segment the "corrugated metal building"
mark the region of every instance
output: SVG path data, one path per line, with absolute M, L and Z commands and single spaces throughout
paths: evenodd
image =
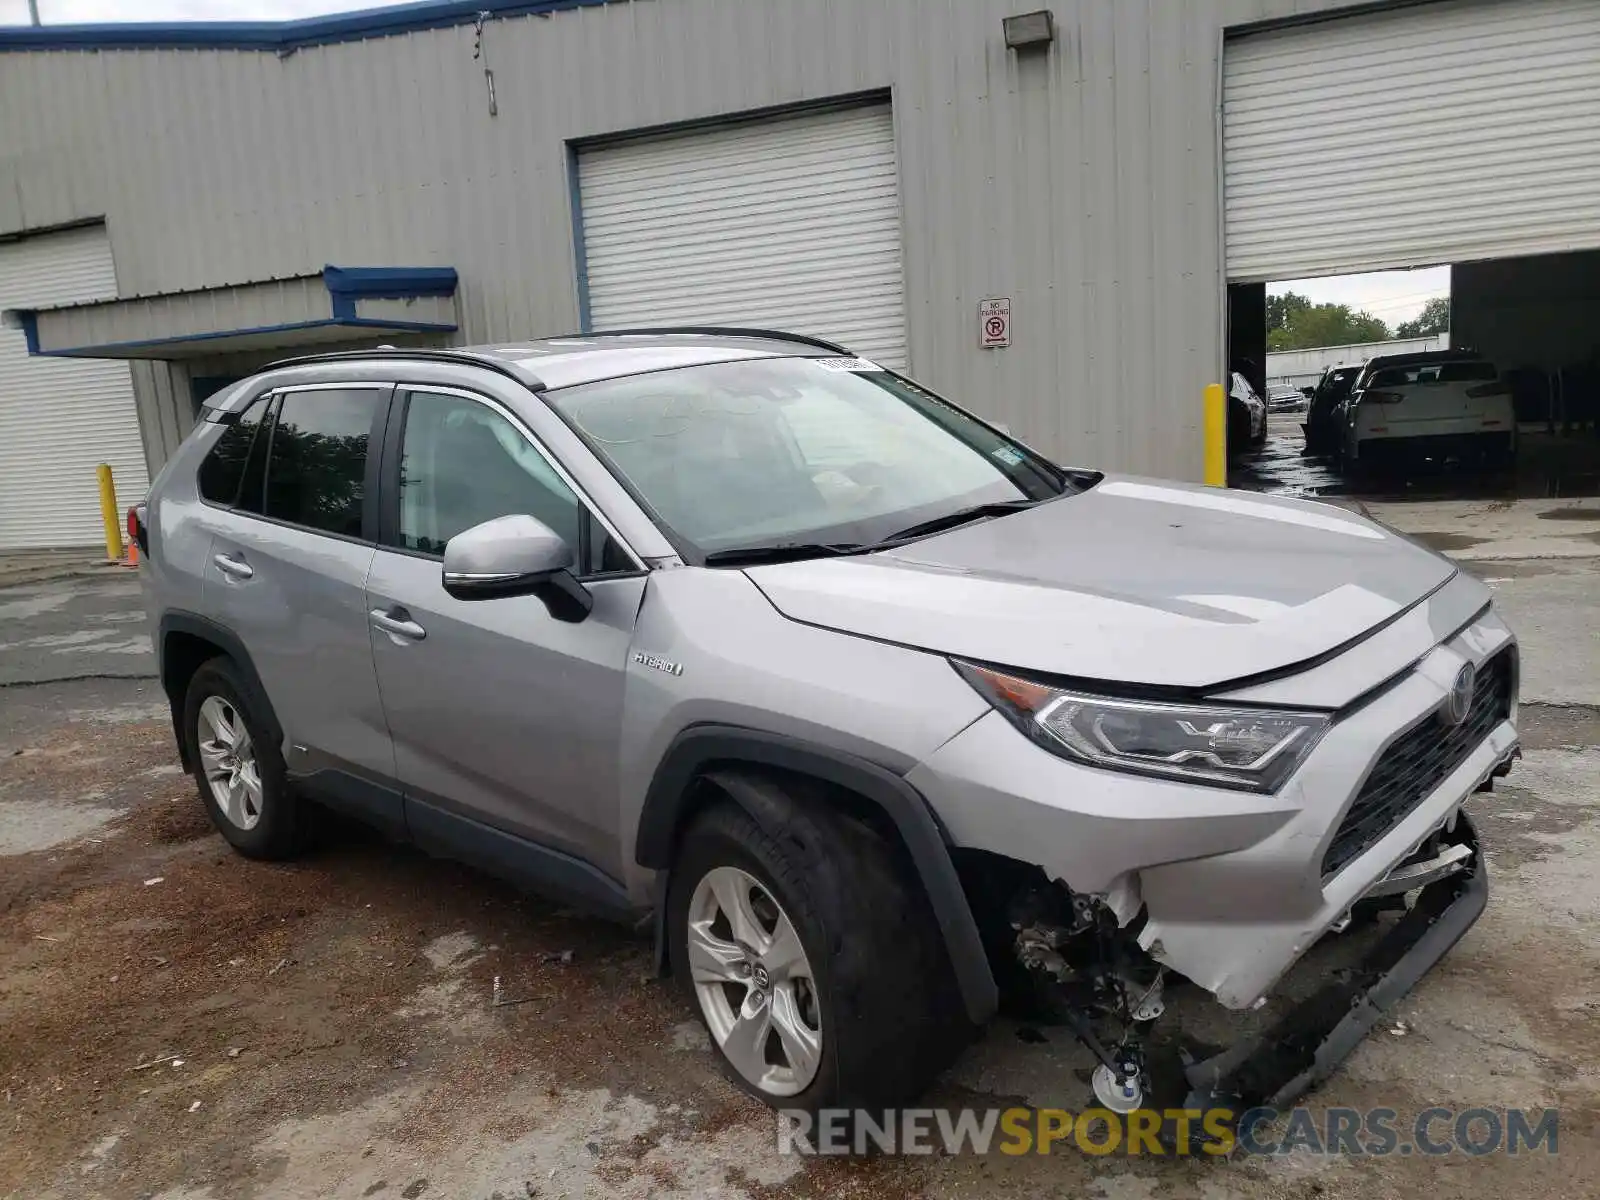
M 79 453 L 58 453 L 51 472 L 72 484 L 127 439 L 98 407 L 70 405 L 52 376 L 24 376 L 21 355 L 127 360 L 148 469 L 156 470 L 190 426 L 198 394 L 286 352 L 319 345 L 508 340 L 645 321 L 770 323 L 844 339 L 964 401 L 1064 460 L 1194 479 L 1200 473 L 1199 394 L 1225 370 L 1229 282 L 1600 245 L 1591 191 L 1600 173 L 1600 7 L 1591 0 L 1439 0 L 1372 5 L 1320 0 L 1054 0 L 1049 42 L 1009 49 L 1003 25 L 1027 0 L 469 0 L 269 25 L 63 27 L 0 32 L 0 306 L 23 311 L 0 347 L 0 456 L 43 435 L 18 433 L 20 412 L 76 421 Z M 95 526 L 88 479 L 51 492 L 73 513 L 20 530 L 0 525 L 0 546 L 82 537 Z M 48 284 L 54 254 L 98 255 L 105 285 L 68 293 Z M 1010 299 L 1010 346 L 980 346 L 979 303 Z M 1407 150 L 1405 171 L 1361 172 L 1375 135 Z M 1492 200 L 1449 178 L 1467 156 Z M 31 483 L 3 466 L 0 511 Z M 1520 180 L 1529 155 L 1543 155 L 1543 187 Z M 1334 167 L 1358 181 L 1330 187 Z

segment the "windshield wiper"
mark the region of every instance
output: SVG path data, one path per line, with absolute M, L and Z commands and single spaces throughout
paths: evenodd
M 1045 501 L 1032 499 L 994 502 L 969 506 L 911 526 L 888 536 L 878 545 L 891 546 L 912 539 L 960 526 L 982 518 L 1002 516 L 1032 507 Z
M 911 526 L 874 543 L 813 543 L 799 542 L 731 548 L 709 552 L 702 558 L 706 566 L 737 566 L 787 562 L 813 558 L 857 555 L 892 548 L 910 540 L 987 517 L 997 517 L 1032 507 L 1054 497 L 1039 500 L 1029 499 L 994 502 L 970 506 Z
M 761 545 L 717 550 L 706 554 L 703 559 L 706 566 L 727 565 L 755 565 L 793 561 L 826 556 L 842 556 L 862 553 L 878 548 L 872 545 L 852 543 L 782 543 L 774 545 Z

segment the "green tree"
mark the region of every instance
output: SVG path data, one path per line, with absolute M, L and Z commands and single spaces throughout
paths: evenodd
M 1312 307 L 1310 300 L 1304 296 L 1291 292 L 1278 295 L 1268 295 L 1266 300 L 1267 326 L 1269 337 L 1274 332 L 1286 329 L 1295 315 L 1303 312 Z
M 1386 322 L 1366 312 L 1353 310 L 1346 304 L 1321 304 L 1287 308 L 1284 323 L 1280 328 L 1272 328 L 1272 312 L 1269 300 L 1268 347 L 1271 351 L 1291 350 L 1325 346 L 1366 343 L 1386 340 L 1392 336 Z
M 1430 299 L 1425 305 L 1416 319 L 1400 323 L 1396 328 L 1396 336 L 1403 338 L 1424 337 L 1446 332 L 1450 329 L 1451 303 L 1449 296 L 1441 296 Z

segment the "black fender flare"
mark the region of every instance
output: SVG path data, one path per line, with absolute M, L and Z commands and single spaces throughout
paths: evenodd
M 773 767 L 846 788 L 879 808 L 897 830 L 928 897 L 952 964 L 967 1014 L 976 1025 L 988 1022 L 998 1009 L 998 988 L 973 914 L 941 828 L 922 795 L 901 776 L 866 759 L 785 736 L 732 726 L 702 725 L 681 732 L 661 760 L 647 792 L 638 827 L 634 858 L 639 865 L 664 872 L 670 869 L 680 822 L 693 782 L 711 766 L 755 765 Z M 759 823 L 763 815 L 729 792 Z M 658 921 L 665 905 L 657 904 Z
M 283 731 L 254 663 L 243 643 L 232 631 L 210 619 L 193 613 L 175 610 L 162 615 L 158 623 L 157 650 L 159 678 L 168 698 L 181 761 L 186 771 L 193 771 L 192 752 L 182 720 L 185 697 L 169 674 L 168 637 L 174 633 L 187 634 L 217 646 L 238 668 L 252 706 L 265 724 L 274 744 L 282 747 Z

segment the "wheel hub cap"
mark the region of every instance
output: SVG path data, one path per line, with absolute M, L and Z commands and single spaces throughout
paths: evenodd
M 792 1096 L 804 1091 L 815 1077 L 821 1061 L 822 1031 L 819 999 L 814 974 L 793 923 L 769 891 L 750 874 L 732 866 L 709 870 L 696 887 L 689 906 L 687 939 L 688 963 L 696 994 L 711 1035 L 734 1069 L 758 1090 L 775 1097 Z
M 230 823 L 243 830 L 253 829 L 261 818 L 263 800 L 259 768 L 251 737 L 240 712 L 223 697 L 213 695 L 204 700 L 199 711 L 196 742 L 205 779 L 218 809 Z

